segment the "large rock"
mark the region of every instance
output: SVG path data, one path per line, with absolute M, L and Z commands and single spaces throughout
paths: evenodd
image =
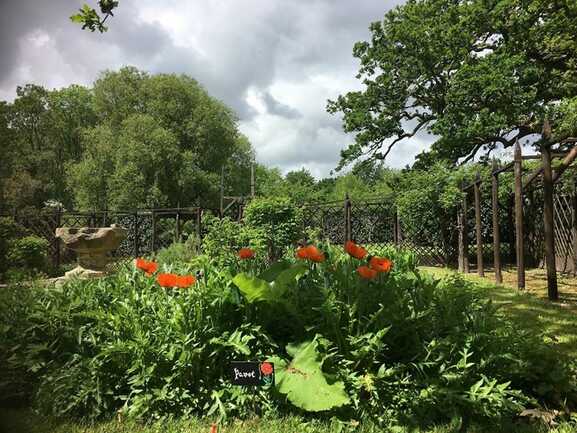
M 78 258 L 78 266 L 65 274 L 65 278 L 74 277 L 98 277 L 104 275 L 104 271 L 108 261 L 107 253 L 117 249 L 123 239 L 126 238 L 126 230 L 113 224 L 112 226 L 101 228 L 91 228 L 87 227 L 81 228 L 61 227 L 56 229 L 56 237 L 62 240 L 67 248 L 75 252 Z

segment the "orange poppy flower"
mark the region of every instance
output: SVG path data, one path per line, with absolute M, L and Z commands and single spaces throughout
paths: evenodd
M 196 278 L 192 275 L 188 275 L 184 276 L 177 276 L 176 283 L 176 287 L 183 288 L 187 288 L 195 284 L 196 282 Z
M 372 256 L 369 262 L 369 266 L 374 270 L 378 271 L 379 272 L 389 272 L 391 269 L 393 264 L 391 260 L 387 258 Z
M 181 275 L 163 273 L 157 276 L 157 281 L 160 286 L 165 287 L 172 287 L 187 288 L 196 283 L 196 279 L 193 275 L 179 276 Z
M 301 247 L 297 249 L 296 253 L 296 257 L 301 260 L 307 259 L 308 256 L 307 249 L 306 247 Z
M 239 258 L 242 260 L 253 258 L 255 256 L 255 252 L 252 249 L 248 248 L 241 248 L 238 253 Z
M 135 266 L 139 269 L 144 271 L 148 277 L 149 276 L 150 276 L 158 270 L 158 264 L 155 262 L 151 261 L 147 261 L 143 259 L 139 258 L 137 258 L 135 262 Z
M 361 266 L 357 268 L 357 273 L 364 279 L 371 280 L 369 279 L 374 279 L 377 275 L 377 271 L 367 266 Z
M 325 256 L 323 252 L 313 245 L 309 245 L 305 247 L 298 248 L 296 252 L 296 257 L 299 259 L 307 259 L 316 262 L 322 262 L 325 260 Z
M 157 276 L 157 281 L 160 286 L 165 287 L 176 287 L 177 285 L 177 281 L 178 275 L 165 273 L 162 273 Z
M 345 244 L 345 251 L 351 256 L 355 258 L 360 260 L 364 259 L 367 255 L 367 253 L 366 249 L 349 240 Z

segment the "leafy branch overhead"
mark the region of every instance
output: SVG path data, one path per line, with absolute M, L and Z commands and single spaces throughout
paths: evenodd
M 82 24 L 82 28 L 83 30 L 87 28 L 93 32 L 97 30 L 102 33 L 109 29 L 104 25 L 109 16 L 114 16 L 112 11 L 118 6 L 119 2 L 112 0 L 99 0 L 98 4 L 101 12 L 102 16 L 93 8 L 86 4 L 85 4 L 79 9 L 79 13 L 75 14 L 70 17 L 71 21 Z
M 577 17 L 577 3 L 542 0 L 411 0 L 385 14 L 384 21 L 371 24 L 372 39 L 367 42 L 357 42 L 353 54 L 361 61 L 358 76 L 365 89 L 347 93 L 328 103 L 328 112 L 343 114 L 344 131 L 356 134 L 355 142 L 341 153 L 341 167 L 367 154 L 374 159 L 385 159 L 393 149 L 406 144 L 419 135 L 430 134 L 435 141 L 430 151 L 436 157 L 455 162 L 461 159 L 470 160 L 480 151 L 488 153 L 498 146 L 509 147 L 518 139 L 541 133 L 545 117 L 551 121 L 553 135 L 549 144 L 572 141 L 576 131 L 574 122 L 577 93 L 577 36 L 572 25 Z

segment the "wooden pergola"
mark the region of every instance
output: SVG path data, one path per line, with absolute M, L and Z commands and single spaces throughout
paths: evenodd
M 529 155 L 523 156 L 519 142 L 515 143 L 513 161 L 500 168 L 494 159 L 491 174 L 491 185 L 492 191 L 491 198 L 495 281 L 502 284 L 501 243 L 500 237 L 498 192 L 499 184 L 499 173 L 514 170 L 514 185 L 515 245 L 517 273 L 517 285 L 520 290 L 525 288 L 524 238 L 523 227 L 523 193 L 536 179 L 540 178 L 543 186 L 543 220 L 546 268 L 547 272 L 548 296 L 550 300 L 558 300 L 558 295 L 554 224 L 554 184 L 559 181 L 563 173 L 577 159 L 577 146 L 572 147 L 568 152 L 554 152 L 548 143 L 550 139 L 550 132 L 544 131 L 543 136 L 540 155 Z M 462 187 L 462 191 L 474 190 L 475 223 L 477 258 L 477 271 L 479 276 L 484 276 L 482 231 L 481 216 L 481 199 L 480 188 L 482 181 L 478 173 L 476 179 L 468 185 Z M 459 238 L 459 270 L 463 272 L 469 272 L 467 236 L 467 197 L 465 196 L 458 216 Z M 575 208 L 572 213 L 573 268 L 577 270 L 577 199 L 573 201 Z M 523 179 L 523 160 L 540 159 L 542 165 Z M 560 165 L 553 171 L 551 161 L 556 158 L 562 158 Z M 561 146 L 577 141 L 571 138 L 560 143 Z

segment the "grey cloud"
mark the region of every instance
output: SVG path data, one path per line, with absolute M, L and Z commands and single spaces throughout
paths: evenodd
M 277 115 L 284 117 L 293 119 L 301 117 L 299 111 L 287 105 L 282 103 L 276 99 L 268 92 L 264 92 L 263 96 L 263 100 L 266 106 L 269 113 Z

